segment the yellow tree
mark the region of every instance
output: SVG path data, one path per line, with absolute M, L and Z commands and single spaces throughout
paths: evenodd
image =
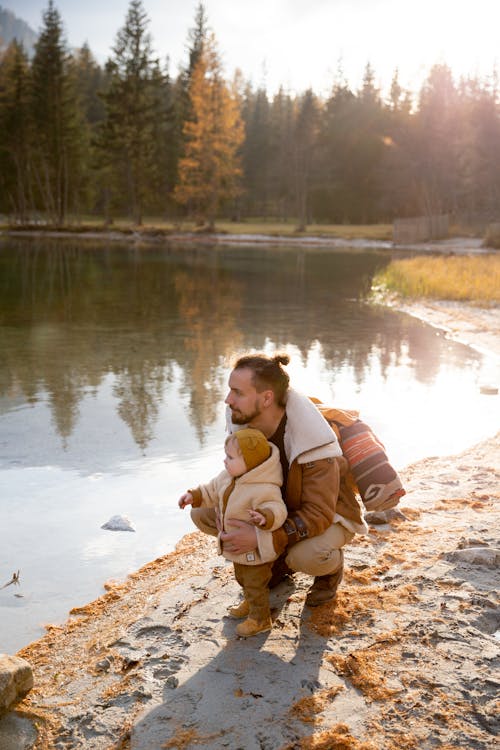
M 192 71 L 189 93 L 191 104 L 191 111 L 183 126 L 185 141 L 184 155 L 179 162 L 178 184 L 174 194 L 176 200 L 194 213 L 199 224 L 206 223 L 213 229 L 217 212 L 224 202 L 236 197 L 241 191 L 239 185 L 241 172 L 239 151 L 244 139 L 244 128 L 237 94 L 224 81 L 214 36 L 210 35 L 203 43 L 200 55 Z

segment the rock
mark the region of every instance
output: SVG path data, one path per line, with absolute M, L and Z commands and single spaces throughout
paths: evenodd
M 444 555 L 446 559 L 456 562 L 460 562 L 477 565 L 482 565 L 491 568 L 495 568 L 500 566 L 500 550 L 494 548 L 482 547 L 468 547 L 463 549 L 459 549 Z
M 31 750 L 34 746 L 38 736 L 37 731 L 32 721 L 26 718 L 17 715 L 13 713 L 8 713 L 0 717 L 0 748 L 3 750 Z
M 135 532 L 135 528 L 129 519 L 125 516 L 118 515 L 114 515 L 104 524 L 100 527 L 103 529 L 115 531 L 126 531 Z
M 101 660 L 96 663 L 95 668 L 97 672 L 106 672 L 110 669 L 111 663 L 110 658 L 106 658 Z
M 19 657 L 4 654 L 0 654 L 0 714 L 11 708 L 14 704 L 20 700 L 30 691 L 33 686 L 33 674 L 30 664 L 25 660 Z
M 458 549 L 462 549 L 482 547 L 489 547 L 488 542 L 475 538 L 468 538 L 462 537 L 457 545 Z
M 369 511 L 365 513 L 365 519 L 368 524 L 373 525 L 380 525 L 388 523 L 393 520 L 407 520 L 406 516 L 400 511 L 396 509 L 389 509 L 382 511 Z

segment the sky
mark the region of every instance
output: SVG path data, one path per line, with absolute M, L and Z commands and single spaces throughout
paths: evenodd
M 500 62 L 500 0 L 344 0 L 204 0 L 210 28 L 214 31 L 227 76 L 231 78 L 237 67 L 256 86 L 264 85 L 272 94 L 280 85 L 298 93 L 310 87 L 318 94 L 325 95 L 330 90 L 340 67 L 344 77 L 353 88 L 359 87 L 367 62 L 373 68 L 378 86 L 384 91 L 388 91 L 395 69 L 399 71 L 400 84 L 416 92 L 434 63 L 447 63 L 456 77 L 469 74 L 487 77 Z M 109 56 L 118 30 L 123 26 L 129 4 L 128 0 L 54 0 L 61 15 L 68 43 L 72 47 L 80 47 L 86 41 L 99 63 L 103 64 Z M 197 0 L 143 0 L 143 5 L 151 22 L 149 28 L 153 41 L 153 47 L 160 59 L 170 58 L 170 73 L 176 75 L 179 65 L 186 62 L 188 31 L 193 25 Z M 38 32 L 42 24 L 42 14 L 49 0 L 0 0 L 0 5 L 11 10 Z

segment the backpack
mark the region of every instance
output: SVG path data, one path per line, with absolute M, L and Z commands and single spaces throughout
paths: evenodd
M 383 445 L 366 423 L 359 419 L 358 412 L 339 409 L 325 405 L 316 398 L 310 398 L 337 436 L 343 454 L 349 465 L 347 480 L 353 490 L 357 491 L 368 511 L 384 511 L 395 507 L 406 493 L 398 474 L 390 464 Z

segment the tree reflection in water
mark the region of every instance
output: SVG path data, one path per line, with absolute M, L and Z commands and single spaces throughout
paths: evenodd
M 144 452 L 154 438 L 159 409 L 167 385 L 180 380 L 179 392 L 200 443 L 219 412 L 225 392 L 225 375 L 232 354 L 249 349 L 278 349 L 294 347 L 305 363 L 312 348 L 320 349 L 323 370 L 329 371 L 332 383 L 347 368 L 360 388 L 376 364 L 383 379 L 391 366 L 410 361 L 416 381 L 432 383 L 444 358 L 457 365 L 474 364 L 480 357 L 462 346 L 443 347 L 443 339 L 421 323 L 381 307 L 362 304 L 375 272 L 390 261 L 388 252 L 328 249 L 190 246 L 110 244 L 103 241 L 98 246 L 90 240 L 7 239 L 0 246 L 0 404 L 3 412 L 24 401 L 33 404 L 46 396 L 56 430 L 65 445 L 77 425 L 83 396 L 101 389 L 110 377 L 118 414 L 129 429 L 137 446 Z

